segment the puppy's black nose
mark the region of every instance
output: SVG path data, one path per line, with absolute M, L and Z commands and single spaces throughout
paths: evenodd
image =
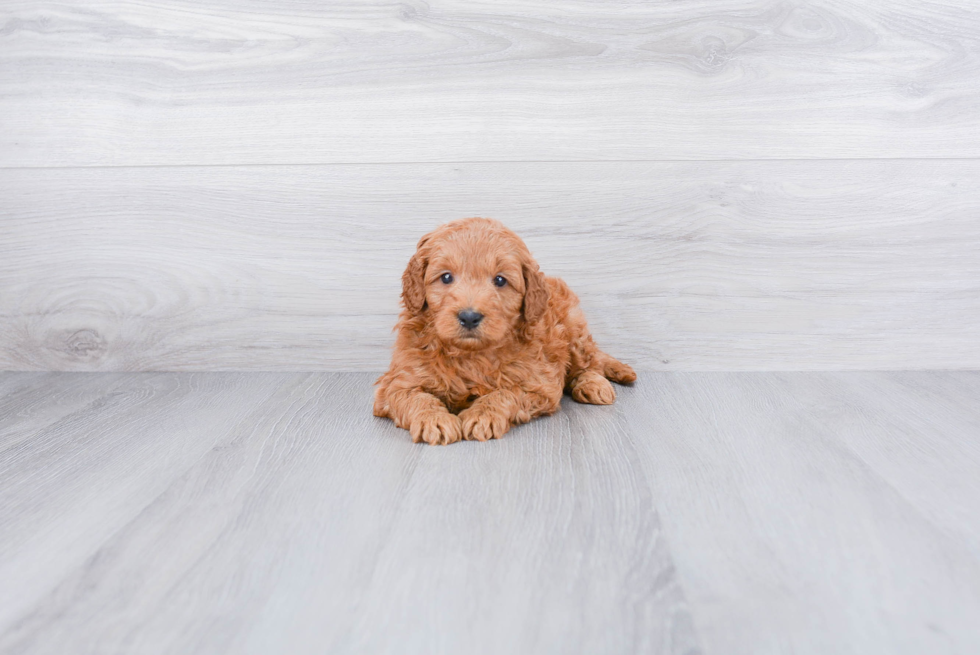
M 480 323 L 484 317 L 484 315 L 477 312 L 472 309 L 466 309 L 459 312 L 457 315 L 460 325 L 469 330 L 475 329 Z

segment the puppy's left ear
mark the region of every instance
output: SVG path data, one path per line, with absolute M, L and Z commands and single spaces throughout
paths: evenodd
M 526 321 L 530 324 L 540 319 L 545 314 L 550 297 L 544 274 L 540 270 L 538 264 L 531 259 L 523 264 L 523 272 L 525 283 L 525 293 L 523 307 L 523 311 Z

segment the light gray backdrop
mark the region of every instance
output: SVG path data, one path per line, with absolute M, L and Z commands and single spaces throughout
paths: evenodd
M 0 76 L 0 370 L 380 369 L 387 363 L 403 267 L 419 236 L 442 221 L 473 215 L 498 217 L 523 235 L 547 273 L 565 278 L 580 295 L 600 346 L 640 368 L 703 370 L 915 368 L 977 368 L 980 358 L 980 7 L 967 0 L 928 5 L 917 1 L 715 2 L 462 2 L 341 4 L 226 0 L 109 4 L 84 0 L 70 3 L 5 2 Z

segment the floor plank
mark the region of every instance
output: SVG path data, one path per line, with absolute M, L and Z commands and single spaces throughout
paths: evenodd
M 65 577 L 98 562 L 112 536 L 135 518 L 188 467 L 211 450 L 227 431 L 258 409 L 282 381 L 285 376 L 244 376 L 239 374 L 183 375 L 129 374 L 129 384 L 112 389 L 114 376 L 104 376 L 109 394 L 48 425 L 0 454 L 0 580 L 0 626 L 7 630 L 42 599 L 55 593 Z
M 575 652 L 696 653 L 698 647 L 644 477 L 638 472 L 623 419 L 614 409 L 569 407 L 557 419 L 519 429 L 500 443 L 434 448 L 411 444 L 405 432 L 370 416 L 371 376 L 361 374 L 196 376 L 165 374 L 160 377 L 186 390 L 198 379 L 197 404 L 212 408 L 220 401 L 244 417 L 219 432 L 208 428 L 218 418 L 180 411 L 187 400 L 177 396 L 146 413 L 161 433 L 177 423 L 188 436 L 208 437 L 191 459 L 153 463 L 169 473 L 166 484 L 144 478 L 140 486 L 118 471 L 138 466 L 163 447 L 105 450 L 106 442 L 78 442 L 73 458 L 107 460 L 85 507 L 63 508 L 51 485 L 70 483 L 49 476 L 44 484 L 20 461 L 0 460 L 12 468 L 26 493 L 32 479 L 38 503 L 8 505 L 3 527 L 17 541 L 47 541 L 47 548 L 0 550 L 1 560 L 23 572 L 6 580 L 19 612 L 11 606 L 0 625 L 0 651 L 24 653 L 87 652 L 112 653 L 385 652 L 420 653 L 489 652 Z M 82 554 L 51 535 L 54 509 L 99 521 L 100 502 L 126 491 L 147 498 L 139 511 Z M 262 404 L 226 397 L 245 379 L 264 385 L 278 381 L 280 390 Z M 60 583 L 23 597 L 44 564 L 46 577 L 61 576 Z M 44 452 L 43 433 L 36 446 Z
M 963 541 L 974 554 L 980 556 L 980 469 L 980 375 L 974 372 L 923 371 L 855 374 L 844 376 L 824 375 L 816 379 L 816 386 L 835 410 L 826 412 L 821 418 L 822 428 L 850 449 L 927 521 L 948 536 Z M 788 393 L 794 394 L 802 377 L 784 379 Z
M 95 374 L 77 373 L 68 375 L 57 372 L 37 373 L 6 373 L 0 376 L 0 415 L 3 419 L 0 425 L 0 451 L 14 446 L 26 439 L 31 439 L 42 429 L 114 393 L 121 387 L 132 385 L 132 377 L 125 374 Z
M 980 503 L 980 453 L 977 406 L 956 403 L 977 390 L 980 374 L 754 374 L 647 374 L 636 389 L 621 394 L 621 408 L 632 424 L 649 426 L 637 449 L 655 485 L 655 498 L 705 652 L 760 653 L 975 652 L 980 646 L 975 618 L 980 612 L 980 551 L 977 547 L 975 521 Z
M 378 563 L 350 639 L 351 652 L 426 652 L 463 653 L 694 653 L 699 647 L 644 475 L 639 471 L 624 419 L 612 408 L 581 407 L 567 400 L 558 416 L 516 429 L 503 440 L 487 444 L 467 443 L 448 449 L 426 449 Z
M 28 414 L 36 432 L 0 454 L 0 651 L 13 653 L 514 652 L 733 653 L 970 653 L 980 645 L 974 618 L 980 611 L 980 414 L 975 403 L 980 373 L 930 371 L 866 373 L 645 373 L 608 408 L 564 403 L 561 413 L 516 429 L 499 442 L 435 448 L 411 444 L 406 432 L 370 415 L 371 375 L 319 373 L 48 375 L 53 401 L 34 375 L 0 374 L 1 403 L 32 408 L 0 415 L 0 431 Z M 65 415 L 68 382 L 79 381 L 82 395 L 101 377 L 106 395 Z M 38 421 L 45 410 L 56 420 Z
M 497 217 L 522 234 L 546 272 L 564 278 L 578 294 L 600 345 L 636 366 L 668 370 L 980 368 L 980 165 L 978 161 L 792 162 L 508 164 L 175 168 L 0 171 L 5 216 L 0 228 L 0 370 L 380 370 L 387 364 L 403 269 L 420 235 L 442 222 L 473 214 Z
M 454 0 L 356 4 L 216 0 L 112 3 L 17 0 L 5 2 L 0 63 L 1 165 L 6 167 L 458 161 L 976 157 L 980 154 L 980 11 L 972 0 L 942 2 L 817 0 L 808 3 L 711 1 L 652 3 L 566 1 L 539 6 L 517 1 Z

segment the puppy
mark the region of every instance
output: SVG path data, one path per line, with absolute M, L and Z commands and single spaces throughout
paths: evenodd
M 449 444 L 462 439 L 484 441 L 503 436 L 511 426 L 555 412 L 566 389 L 579 403 L 612 404 L 616 394 L 609 380 L 630 384 L 637 378 L 632 368 L 597 349 L 575 295 L 561 279 L 544 276 L 522 240 L 499 222 L 479 217 L 450 222 L 423 236 L 402 277 L 404 309 L 397 325 L 397 338 L 390 369 L 376 381 L 374 416 L 392 418 L 397 426 L 408 429 L 415 443 Z

